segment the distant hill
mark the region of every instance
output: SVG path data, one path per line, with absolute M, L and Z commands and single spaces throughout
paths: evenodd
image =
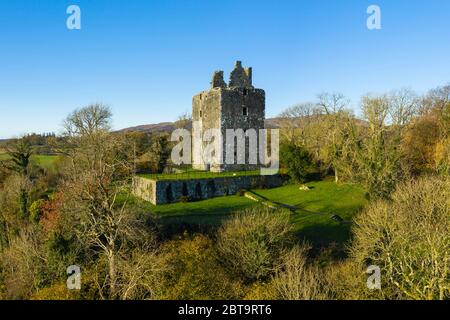
M 140 132 L 151 133 L 172 132 L 176 128 L 174 122 L 162 122 L 164 123 L 142 125 L 126 128 L 117 131 L 120 132 Z M 265 124 L 266 128 L 277 128 L 276 122 L 277 118 L 270 118 L 272 119 L 267 119 L 265 120 Z M 192 125 L 188 125 L 189 128 Z
M 176 128 L 174 122 L 162 122 L 164 123 L 140 125 L 133 127 L 126 128 L 116 131 L 119 132 L 140 132 L 151 133 L 172 132 Z M 278 122 L 281 118 L 270 118 L 265 120 L 265 127 L 268 129 L 272 129 L 279 128 Z M 357 125 L 365 127 L 368 125 L 366 121 L 359 119 L 355 119 Z M 191 123 L 186 127 L 191 129 Z
M 153 133 L 166 132 L 170 132 L 174 130 L 175 126 L 176 125 L 172 122 L 162 122 L 164 123 L 142 125 L 126 128 L 117 131 L 120 132 L 140 132 Z

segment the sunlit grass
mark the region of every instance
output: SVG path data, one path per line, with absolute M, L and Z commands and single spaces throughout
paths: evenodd
M 355 214 L 361 210 L 367 202 L 364 190 L 359 186 L 348 184 L 337 184 L 332 181 L 309 182 L 310 191 L 301 191 L 298 185 L 292 184 L 272 189 L 256 190 L 252 191 L 271 202 L 291 206 L 293 228 L 298 237 L 315 243 L 324 244 L 333 242 L 342 243 L 348 240 L 350 236 L 351 221 Z M 233 196 L 215 198 L 196 202 L 167 204 L 155 206 L 148 203 L 145 204 L 151 212 L 160 218 L 163 224 L 209 225 L 218 226 L 225 220 L 230 218 L 234 212 L 260 204 L 244 197 Z M 330 218 L 334 215 L 338 215 L 345 221 L 340 223 Z
M 38 155 L 36 154 L 31 156 L 31 162 L 47 170 L 51 171 L 55 170 L 55 164 L 59 157 L 60 156 L 54 155 Z M 4 153 L 0 153 L 0 161 L 3 160 L 7 160 L 10 158 L 8 154 Z
M 243 171 L 229 172 L 217 173 L 208 171 L 188 170 L 189 171 L 179 173 L 171 174 L 139 174 L 138 176 L 145 178 L 156 180 L 174 180 L 197 179 L 202 179 L 222 177 L 247 176 L 256 176 L 261 174 L 259 170 L 255 171 Z

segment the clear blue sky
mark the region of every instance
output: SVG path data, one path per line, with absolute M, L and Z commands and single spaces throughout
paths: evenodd
M 174 120 L 181 113 L 191 109 L 191 96 L 208 87 L 213 70 L 224 70 L 227 76 L 235 60 L 242 60 L 244 65 L 254 67 L 254 84 L 266 90 L 268 116 L 273 116 L 297 102 L 314 100 L 317 94 L 324 91 L 338 91 L 348 96 L 356 107 L 362 94 L 384 92 L 393 89 L 407 87 L 422 93 L 431 88 L 450 82 L 450 0 L 299 0 L 295 1 L 233 0 L 158 0 L 148 1 L 88 0 L 84 1 L 48 0 L 0 0 L 0 139 L 29 132 L 60 131 L 62 120 L 74 109 L 95 102 L 109 104 L 114 111 L 114 128 Z M 382 31 L 369 31 L 366 27 L 366 9 L 371 4 L 378 4 L 382 10 Z M 82 12 L 82 30 L 69 31 L 66 27 L 66 8 L 73 3 L 79 5 Z

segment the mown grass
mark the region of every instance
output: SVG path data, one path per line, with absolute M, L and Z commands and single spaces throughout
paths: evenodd
M 290 185 L 279 188 L 267 190 L 255 190 L 255 193 L 268 199 L 271 201 L 295 207 L 292 211 L 292 221 L 294 225 L 294 229 L 298 236 L 305 239 L 316 243 L 325 244 L 333 242 L 342 243 L 349 239 L 352 218 L 364 207 L 367 202 L 364 190 L 359 186 L 348 184 L 337 184 L 332 181 L 308 182 L 309 191 L 301 191 L 297 185 Z M 345 222 L 338 222 L 330 218 L 334 215 L 339 215 Z
M 202 179 L 223 177 L 246 176 L 257 176 L 261 174 L 260 171 L 242 171 L 230 172 L 216 173 L 208 171 L 190 170 L 181 173 L 169 174 L 139 174 L 138 176 L 145 178 L 157 180 L 174 180 L 197 179 Z
M 258 196 L 271 202 L 291 207 L 293 228 L 298 237 L 320 245 L 325 245 L 333 242 L 343 243 L 349 239 L 352 217 L 365 206 L 366 202 L 364 190 L 357 185 L 344 184 L 338 185 L 332 181 L 309 182 L 310 191 L 300 191 L 298 185 L 291 184 L 279 188 L 260 190 L 251 190 Z M 255 206 L 262 205 L 245 197 L 233 196 L 209 199 L 202 201 L 186 203 L 178 203 L 154 206 L 148 203 L 145 204 L 149 211 L 159 217 L 162 224 L 167 225 L 213 226 L 217 227 L 225 220 L 230 218 L 236 211 Z M 345 222 L 338 222 L 330 218 L 334 215 L 338 215 L 343 218 Z

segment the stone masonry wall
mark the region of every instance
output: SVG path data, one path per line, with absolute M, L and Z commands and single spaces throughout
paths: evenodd
M 229 195 L 235 195 L 238 190 L 264 187 L 271 188 L 278 187 L 283 184 L 283 179 L 281 175 L 266 176 L 258 175 L 256 176 L 222 177 L 206 179 L 178 180 L 164 180 L 158 181 L 140 177 L 135 177 L 133 181 L 133 194 L 156 205 L 170 203 L 179 202 L 182 196 L 186 196 L 191 200 L 200 200 Z
M 252 68 L 243 68 L 241 62 L 237 61 L 235 67 L 230 76 L 230 80 L 228 86 L 223 79 L 223 71 L 216 71 L 211 82 L 211 89 L 203 92 L 193 97 L 193 105 L 192 114 L 193 120 L 197 125 L 193 127 L 193 166 L 195 169 L 208 170 L 216 172 L 227 171 L 256 170 L 260 168 L 262 164 L 260 162 L 250 163 L 249 158 L 249 138 L 246 139 L 246 146 L 245 163 L 238 164 L 235 156 L 235 163 L 205 163 L 201 156 L 204 148 L 208 143 L 203 142 L 201 138 L 208 129 L 218 129 L 222 132 L 223 144 L 222 149 L 224 162 L 226 158 L 227 145 L 231 148 L 231 141 L 226 141 L 226 129 L 234 130 L 241 129 L 246 132 L 250 129 L 254 129 L 257 135 L 260 129 L 264 129 L 265 111 L 265 90 L 254 88 L 252 84 Z M 199 149 L 199 153 L 194 151 Z M 237 154 L 235 145 L 235 154 Z
M 136 196 L 146 201 L 156 204 L 156 192 L 155 194 L 156 186 L 156 181 L 154 180 L 144 178 L 136 176 L 133 178 L 133 182 L 132 193 Z
M 249 129 L 255 130 L 259 142 L 259 130 L 264 129 L 265 109 L 265 93 L 263 89 L 245 88 L 231 88 L 223 91 L 221 103 L 222 107 L 221 121 L 222 135 L 226 138 L 226 129 L 243 129 L 245 133 Z M 221 169 L 227 171 L 250 170 L 258 170 L 262 165 L 259 161 L 255 164 L 249 164 L 249 139 L 246 139 L 245 153 L 246 165 L 237 164 L 237 159 L 235 164 L 226 164 L 222 165 Z M 227 147 L 232 142 L 224 139 L 223 143 L 224 155 L 224 160 Z M 246 108 L 246 115 L 244 115 L 244 108 Z M 236 151 L 236 141 L 234 141 L 235 149 Z
M 202 138 L 205 131 L 209 129 L 221 128 L 221 110 L 220 106 L 221 96 L 221 88 L 214 88 L 209 91 L 197 95 L 193 97 L 193 102 L 192 116 L 193 122 L 197 124 L 197 126 L 193 126 L 192 131 L 193 136 L 192 139 L 193 150 L 203 150 L 203 144 Z M 209 170 L 209 168 L 204 162 L 201 156 L 203 153 L 198 154 L 193 151 L 193 168 L 201 170 Z

